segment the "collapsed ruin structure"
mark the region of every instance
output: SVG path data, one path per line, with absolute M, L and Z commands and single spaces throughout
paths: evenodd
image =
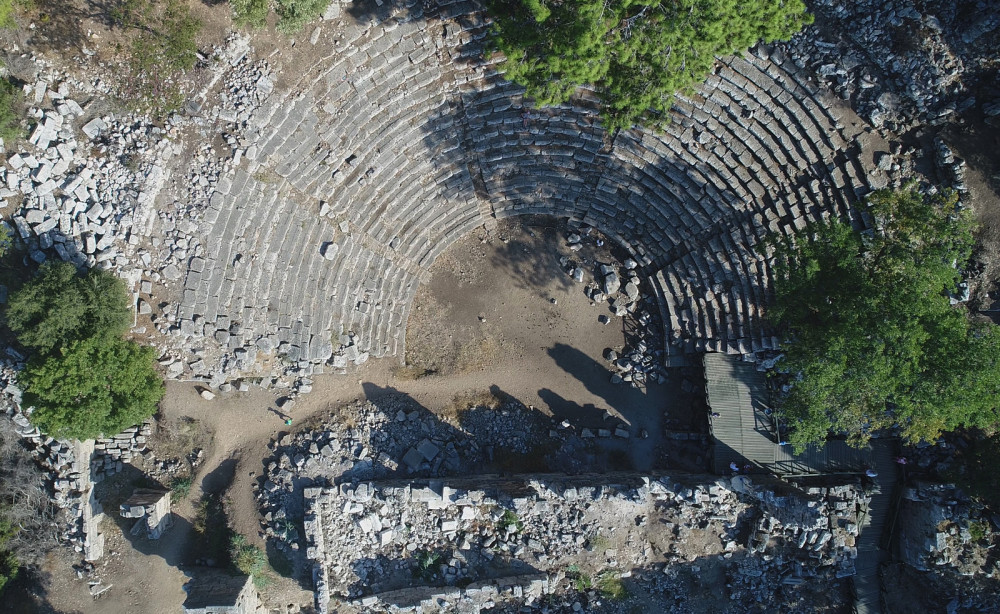
M 149 489 L 140 488 L 135 490 L 131 496 L 120 505 L 120 515 L 124 518 L 137 519 L 131 531 L 133 535 L 144 533 L 149 540 L 158 540 L 172 524 L 172 518 L 170 508 L 170 492 L 165 490 Z
M 732 568 L 755 569 L 741 575 L 745 584 L 731 584 L 732 598 L 778 606 L 797 602 L 793 591 L 775 590 L 825 578 L 831 582 L 854 575 L 857 539 L 866 501 L 864 491 L 849 485 L 796 492 L 738 477 L 605 474 L 588 476 L 530 475 L 507 478 L 488 476 L 448 480 L 344 483 L 338 487 L 305 489 L 305 527 L 308 559 L 312 562 L 318 611 L 330 612 L 332 598 L 346 599 L 367 611 L 430 612 L 453 608 L 471 612 L 505 600 L 535 609 L 560 597 L 577 572 L 628 578 L 651 591 L 682 591 L 657 585 L 655 580 L 688 563 L 714 560 Z
M 961 18 L 944 23 L 907 2 L 823 2 L 819 7 L 855 44 L 825 42 L 817 31 L 724 60 L 698 91 L 678 99 L 672 122 L 662 134 L 638 129 L 608 136 L 598 124 L 594 94 L 585 90 L 569 104 L 541 110 L 527 108 L 518 88 L 504 82 L 490 61 L 479 62 L 487 23 L 477 2 L 445 0 L 426 13 L 421 3 L 379 3 L 380 11 L 354 20 L 336 2 L 308 41 L 325 53 L 276 89 L 275 65 L 254 58 L 246 38 L 236 36 L 214 53 L 212 83 L 225 91 L 196 91 L 183 111 L 160 125 L 141 115 L 112 115 L 74 100 L 107 94 L 97 82 L 73 81 L 48 68 L 26 80 L 36 128 L 23 151 L 14 152 L 0 170 L 0 199 L 18 204 L 11 221 L 34 261 L 52 257 L 113 268 L 135 291 L 140 333 L 150 335 L 169 378 L 202 380 L 220 391 L 247 390 L 265 363 L 278 384 L 305 393 L 315 373 L 363 364 L 370 356 L 402 356 L 405 326 L 412 297 L 438 255 L 470 229 L 515 215 L 537 213 L 568 218 L 572 227 L 595 226 L 619 243 L 635 264 L 636 288 L 656 304 L 643 326 L 663 340 L 663 368 L 687 362 L 687 354 L 705 351 L 749 356 L 777 345 L 760 312 L 768 296 L 769 263 L 756 249 L 765 233 L 786 234 L 834 214 L 865 225 L 854 205 L 868 190 L 896 185 L 915 168 L 912 157 L 882 129 L 906 129 L 916 120 L 938 123 L 975 104 L 995 123 L 1000 104 L 961 95 L 963 59 L 942 42 Z M 478 579 L 458 589 L 473 567 L 461 555 L 439 572 L 456 586 L 371 594 L 346 584 L 324 554 L 342 535 L 357 535 L 373 555 L 402 555 L 398 500 L 414 503 L 437 537 L 463 551 L 456 527 L 482 530 L 538 565 L 540 552 L 490 512 L 465 516 L 471 500 L 524 515 L 528 505 L 553 504 L 546 485 L 519 505 L 481 486 L 463 489 L 456 482 L 410 485 L 353 486 L 310 491 L 310 545 L 322 591 L 340 590 L 359 602 L 417 604 L 442 596 L 455 601 L 545 595 L 554 584 L 536 573 Z M 93 483 L 118 471 L 149 432 L 134 431 L 84 451 L 42 436 L 18 413 L 15 422 L 53 473 L 55 498 L 67 511 L 67 539 L 90 559 L 100 556 L 99 508 L 93 498 Z M 791 551 L 821 561 L 824 575 L 847 573 L 856 523 L 841 523 L 870 497 L 853 492 L 817 493 L 840 528 L 794 530 Z M 647 475 L 648 483 L 621 491 L 599 489 L 598 500 L 629 505 L 672 502 L 695 516 L 747 496 L 743 480 L 707 478 L 690 492 Z M 452 459 L 454 449 L 434 450 L 417 439 L 400 455 L 369 458 L 369 465 L 436 471 Z M 966 193 L 963 162 L 942 139 L 934 140 L 937 179 Z M 890 50 L 885 24 L 926 34 L 917 50 Z M 958 36 L 970 50 L 998 27 L 997 15 L 984 15 Z M 609 290 L 609 275 L 629 277 L 622 269 L 597 272 L 573 266 L 573 279 Z M 756 540 L 724 542 L 724 554 L 779 547 L 755 526 Z M 793 586 L 817 564 L 774 578 L 778 586 Z M 780 564 L 760 570 L 746 557 L 747 578 L 769 577 Z M 344 504 L 349 523 L 331 520 L 333 502 Z M 233 608 L 249 582 L 235 579 Z M 736 588 L 757 596 L 764 582 Z M 956 539 L 933 534 L 946 552 Z M 328 447 L 327 464 L 341 461 L 340 452 Z M 224 133 L 221 148 L 204 137 Z M 627 283 L 611 293 L 628 298 Z

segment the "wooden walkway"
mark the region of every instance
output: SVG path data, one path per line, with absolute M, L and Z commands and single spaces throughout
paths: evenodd
M 770 410 L 767 405 L 769 398 L 763 375 L 752 366 L 722 354 L 704 354 L 707 399 L 710 410 L 710 431 L 716 441 L 714 460 L 715 473 L 723 475 L 731 473 L 730 462 L 742 467 L 747 464 L 758 466 L 770 466 L 774 464 L 777 447 Z
M 889 441 L 877 441 L 872 443 L 873 453 L 873 461 L 872 466 L 878 474 L 874 480 L 878 488 L 873 492 L 866 516 L 860 526 L 860 532 L 856 545 L 858 551 L 854 581 L 856 597 L 855 611 L 859 614 L 878 614 L 882 613 L 881 584 L 879 570 L 886 557 L 886 553 L 881 546 L 892 507 L 894 491 L 898 477 L 898 467 L 895 461 L 895 444 Z
M 761 471 L 784 476 L 844 473 L 861 473 L 875 465 L 871 448 L 854 448 L 841 441 L 829 441 L 823 446 L 812 446 L 801 454 L 794 454 L 791 446 L 779 445 L 778 436 L 770 408 L 770 399 L 764 376 L 753 365 L 723 354 L 710 353 L 704 355 L 706 394 L 710 415 L 709 419 L 710 431 L 715 441 L 714 470 L 719 475 L 731 474 L 730 463 L 735 463 L 742 468 L 749 464 L 753 471 Z
M 894 442 L 877 441 L 865 448 L 854 448 L 841 441 L 828 441 L 824 446 L 812 446 L 801 454 L 794 454 L 791 446 L 780 445 L 769 406 L 770 400 L 764 377 L 753 365 L 723 354 L 704 354 L 707 402 L 710 414 L 709 423 L 714 442 L 714 470 L 719 475 L 731 474 L 730 462 L 742 468 L 750 464 L 751 471 L 772 473 L 784 477 L 829 474 L 862 474 L 868 469 L 874 469 L 878 475 L 873 479 L 877 486 L 862 522 L 857 544 L 856 574 L 854 578 L 856 598 L 855 609 L 858 614 L 877 614 L 882 612 L 879 569 L 884 557 L 881 542 L 889 516 L 898 468 L 894 460 Z

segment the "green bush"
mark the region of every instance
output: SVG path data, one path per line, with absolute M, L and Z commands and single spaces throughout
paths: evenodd
M 188 6 L 179 0 L 168 0 L 160 10 L 148 13 L 144 19 L 136 22 L 134 16 L 131 20 L 136 29 L 147 30 L 146 35 L 139 33 L 133 40 L 133 57 L 139 69 L 146 71 L 154 71 L 161 66 L 170 71 L 190 70 L 197 63 L 197 54 L 196 37 L 201 27 L 201 23 L 191 15 Z
M 242 573 L 256 578 L 262 576 L 267 564 L 267 558 L 263 550 L 256 546 L 248 543 L 245 537 L 241 535 L 235 535 L 231 537 L 230 546 L 230 555 L 233 565 Z
M 4 257 L 13 244 L 13 237 L 11 228 L 6 222 L 0 222 L 0 260 Z
M 96 336 L 121 336 L 127 331 L 132 321 L 130 297 L 124 283 L 109 272 L 93 268 L 82 275 L 73 264 L 59 261 L 49 261 L 41 266 L 35 278 L 11 295 L 6 314 L 7 324 L 22 345 L 45 356 L 59 346 Z
M 230 0 L 234 15 L 234 21 L 241 26 L 256 28 L 260 28 L 266 25 L 266 19 L 268 14 L 269 6 L 268 0 Z
M 279 16 L 278 29 L 286 33 L 294 33 L 299 31 L 308 23 L 318 18 L 329 5 L 330 0 L 277 0 L 277 12 Z
M 774 250 L 774 304 L 768 316 L 782 333 L 783 368 L 796 375 L 789 392 L 781 401 L 779 408 L 793 429 L 789 439 L 798 450 L 825 440 L 830 431 L 846 434 L 853 444 L 864 444 L 877 430 L 895 428 L 910 442 L 935 440 L 941 432 L 963 427 L 989 428 L 1000 422 L 997 401 L 1000 390 L 1000 327 L 971 319 L 965 305 L 950 305 L 948 293 L 955 291 L 973 247 L 975 223 L 970 210 L 957 208 L 956 194 L 923 195 L 911 184 L 898 191 L 882 190 L 871 194 L 865 204 L 875 226 L 871 233 L 856 233 L 849 224 L 837 220 L 808 227 L 791 238 L 779 237 L 768 243 Z
M 14 553 L 7 549 L 8 542 L 13 538 L 17 530 L 10 522 L 7 518 L 2 515 L 3 510 L 0 508 L 0 593 L 2 593 L 6 585 L 16 577 L 20 567 L 19 562 Z
M 0 138 L 9 143 L 24 136 L 23 117 L 21 111 L 21 91 L 13 83 L 6 79 L 0 77 Z
M 70 344 L 49 356 L 37 356 L 30 361 L 21 376 L 25 404 L 35 408 L 31 416 L 32 422 L 49 435 L 62 438 L 88 439 L 116 434 L 128 427 L 138 424 L 154 414 L 164 391 L 163 382 L 154 367 L 154 353 L 152 349 L 118 337 L 96 336 Z
M 984 540 L 991 533 L 988 521 L 983 520 L 969 522 L 968 529 L 971 539 L 976 542 Z

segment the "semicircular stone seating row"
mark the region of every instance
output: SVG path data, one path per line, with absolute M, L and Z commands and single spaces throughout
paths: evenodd
M 246 139 L 257 145 L 233 177 L 221 182 L 205 232 L 212 251 L 202 271 L 188 271 L 180 315 L 204 320 L 207 335 L 215 322 L 240 320 L 245 342 L 264 336 L 299 347 L 303 356 L 331 335 L 352 331 L 376 357 L 401 353 L 410 302 L 437 255 L 473 228 L 491 219 L 526 214 L 548 214 L 595 226 L 623 245 L 642 265 L 649 291 L 657 297 L 666 343 L 677 352 L 714 351 L 741 353 L 773 347 L 776 343 L 762 316 L 770 285 L 766 260 L 755 248 L 768 232 L 789 233 L 830 215 L 854 218 L 851 203 L 870 187 L 857 144 L 840 123 L 828 97 L 798 75 L 793 65 L 761 48 L 752 56 L 725 59 L 694 96 L 679 98 L 665 131 L 625 130 L 612 139 L 599 125 L 592 95 L 584 91 L 570 104 L 548 109 L 523 109 L 520 89 L 504 81 L 493 65 L 476 62 L 485 27 L 472 2 L 440 5 L 441 29 L 413 17 L 347 28 L 335 50 L 301 77 L 293 96 L 272 99 L 258 110 Z M 325 243 L 334 244 L 327 256 L 320 254 Z

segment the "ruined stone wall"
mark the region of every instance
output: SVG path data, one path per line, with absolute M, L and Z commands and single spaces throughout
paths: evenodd
M 368 482 L 305 490 L 307 557 L 313 564 L 318 609 L 324 613 L 335 596 L 376 611 L 388 608 L 419 609 L 446 595 L 452 604 L 497 598 L 497 594 L 531 606 L 564 590 L 567 571 L 595 557 L 613 573 L 625 576 L 654 565 L 686 565 L 705 556 L 736 557 L 741 575 L 734 591 L 757 597 L 772 590 L 768 583 L 786 581 L 788 585 L 815 577 L 844 578 L 853 574 L 859 510 L 867 497 L 853 485 L 813 489 L 796 494 L 778 494 L 743 477 L 737 480 L 704 476 L 614 474 L 582 476 L 545 475 L 504 478 L 481 476 L 470 479 Z M 517 584 L 508 579 L 516 569 L 531 581 L 508 591 L 495 588 Z M 741 525 L 748 528 L 749 538 L 739 538 Z

